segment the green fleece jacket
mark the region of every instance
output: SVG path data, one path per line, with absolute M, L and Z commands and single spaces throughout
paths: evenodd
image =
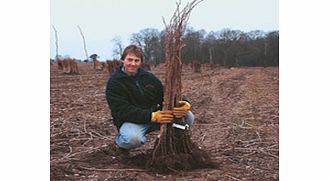
M 139 68 L 135 76 L 130 76 L 125 73 L 122 69 L 122 65 L 116 69 L 116 70 L 110 77 L 107 83 L 106 88 L 106 98 L 113 117 L 113 121 L 117 128 L 119 129 L 124 122 L 140 123 L 143 124 L 151 122 L 151 115 L 153 111 L 160 110 L 162 109 L 163 95 L 163 86 L 160 80 L 151 73 L 141 68 Z

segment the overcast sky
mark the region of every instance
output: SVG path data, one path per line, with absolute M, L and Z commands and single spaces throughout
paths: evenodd
M 129 42 L 129 36 L 133 33 L 137 33 L 141 30 L 147 28 L 155 28 L 161 31 L 164 27 L 162 17 L 167 20 L 171 17 L 176 6 L 176 0 L 79 0 L 50 0 L 50 23 L 57 29 L 59 41 L 59 55 L 67 55 L 79 59 L 85 59 L 82 38 L 77 27 L 79 24 L 86 39 L 88 54 L 97 53 L 101 60 L 112 59 L 113 43 L 111 40 L 115 37 L 120 37 L 126 46 Z M 188 24 L 196 30 L 203 29 L 207 31 L 218 31 L 224 28 L 228 28 L 248 32 L 254 30 L 262 30 L 266 32 L 275 30 L 279 30 L 279 0 L 205 0 L 197 6 L 192 11 Z M 54 29 L 50 28 L 50 55 L 53 59 L 56 54 Z M 182 8 L 188 1 L 182 0 Z

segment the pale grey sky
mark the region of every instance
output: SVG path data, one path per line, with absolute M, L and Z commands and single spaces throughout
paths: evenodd
M 168 20 L 176 7 L 176 0 L 79 0 L 50 0 L 50 23 L 55 26 L 58 32 L 59 44 L 59 54 L 66 55 L 79 59 L 85 59 L 82 39 L 77 26 L 80 26 L 84 34 L 87 46 L 88 54 L 97 53 L 101 60 L 112 59 L 113 44 L 111 40 L 118 35 L 123 41 L 124 45 L 128 45 L 129 41 L 129 36 L 133 33 L 137 33 L 141 30 L 147 28 L 155 28 L 161 31 L 164 27 L 162 17 Z M 279 0 L 205 0 L 193 9 L 188 24 L 196 30 L 217 31 L 226 28 L 237 30 L 241 30 L 245 32 L 256 30 L 270 31 L 279 30 Z M 50 30 L 50 57 L 54 58 L 56 53 L 55 42 L 55 35 L 52 27 Z M 189 1 L 187 0 L 182 0 L 182 8 Z

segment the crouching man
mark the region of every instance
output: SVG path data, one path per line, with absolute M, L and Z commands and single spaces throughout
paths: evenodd
M 106 86 L 106 98 L 113 117 L 114 125 L 117 127 L 118 133 L 115 139 L 116 145 L 121 152 L 127 152 L 146 143 L 146 134 L 152 131 L 159 130 L 160 126 L 160 123 L 171 123 L 175 117 L 180 118 L 184 117 L 188 125 L 191 126 L 194 121 L 194 116 L 190 109 L 191 106 L 189 102 L 185 101 L 179 101 L 180 107 L 175 107 L 172 111 L 168 110 L 162 111 L 163 95 L 163 86 L 160 80 L 151 73 L 140 67 L 143 61 L 143 54 L 141 49 L 135 45 L 130 45 L 125 48 L 121 58 L 123 65 L 119 66 L 109 79 Z

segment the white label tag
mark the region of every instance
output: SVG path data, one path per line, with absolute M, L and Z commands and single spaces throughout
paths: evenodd
M 173 123 L 172 125 L 173 127 L 178 128 L 183 130 L 187 129 L 185 128 L 187 127 L 179 124 Z

